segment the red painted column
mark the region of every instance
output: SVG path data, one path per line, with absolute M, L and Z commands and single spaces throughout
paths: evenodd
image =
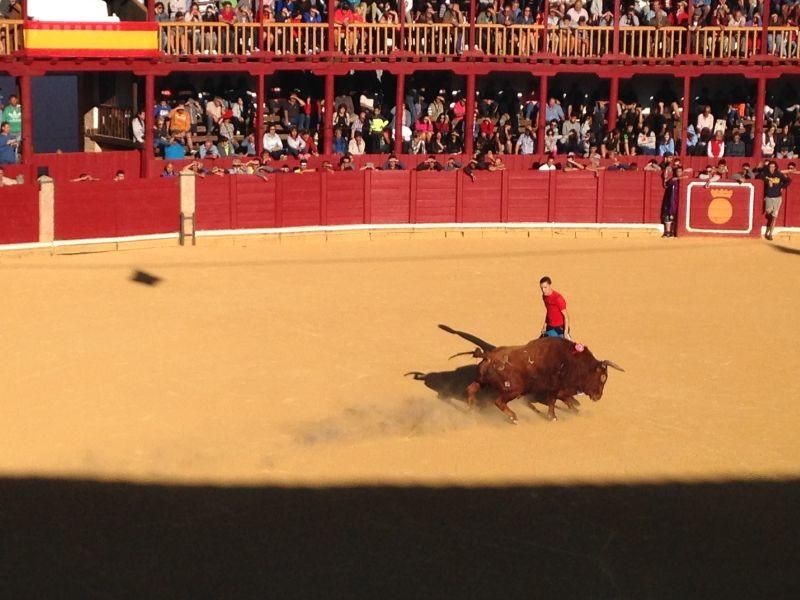
M 258 42 L 256 46 L 256 50 L 263 51 L 265 48 L 265 33 L 263 20 L 264 14 L 264 4 L 266 0 L 258 0 L 258 4 L 257 13 L 256 17 L 258 22 Z
M 330 55 L 333 55 L 336 51 L 335 28 L 334 13 L 335 15 L 335 2 L 328 1 L 326 5 L 328 9 L 328 41 L 327 48 Z
M 547 97 L 548 92 L 547 79 L 546 75 L 540 75 L 539 98 L 539 121 L 537 127 L 537 154 L 541 155 L 544 151 L 544 143 L 546 123 L 546 110 L 548 98 Z
M 30 75 L 22 75 L 19 80 L 21 100 L 22 116 L 22 155 L 21 159 L 23 164 L 31 164 L 34 152 L 33 139 L 32 97 L 32 79 Z
M 683 96 L 681 122 L 681 140 L 680 155 L 684 160 L 687 155 L 687 147 L 688 129 L 690 118 L 691 92 L 691 79 L 688 75 L 684 77 L 683 86 Z
M 155 4 L 157 0 L 149 0 L 147 4 L 147 19 L 151 22 L 155 20 Z M 164 2 L 165 7 L 167 2 Z
M 465 116 L 464 123 L 464 150 L 469 160 L 473 156 L 474 139 L 474 127 L 475 119 L 474 115 L 475 109 L 475 91 L 476 77 L 474 73 L 467 75 L 466 90 Z
M 768 47 L 767 43 L 771 8 L 771 0 L 763 0 L 762 19 L 761 44 L 761 50 L 760 54 L 766 55 L 768 52 Z M 760 141 L 759 143 L 759 157 L 760 155 Z
M 469 33 L 468 37 L 469 43 L 468 51 L 471 52 L 475 51 L 476 41 L 476 30 L 477 8 L 477 0 L 470 0 Z
M 394 143 L 394 152 L 398 154 L 402 153 L 402 127 L 405 104 L 404 100 L 405 96 L 405 74 L 401 73 L 397 75 L 397 80 L 395 104 L 395 120 Z
M 548 35 L 548 27 L 549 5 L 549 0 L 543 0 L 541 4 L 543 10 L 541 23 L 543 28 L 542 32 L 542 46 L 541 50 L 544 54 L 549 52 Z
M 617 112 L 617 107 L 619 92 L 619 77 L 612 77 L 610 83 L 610 94 L 608 112 L 608 131 L 612 131 L 616 128 L 618 115 Z
M 331 72 L 325 75 L 325 93 L 324 117 L 322 132 L 323 130 L 323 153 L 329 155 L 333 153 L 333 118 L 336 113 L 335 103 L 334 76 Z
M 142 172 L 144 177 L 148 177 L 152 175 L 153 164 L 154 131 L 155 93 L 155 76 L 151 74 L 145 75 L 145 129 L 144 146 L 142 150 Z
M 613 55 L 616 56 L 620 53 L 620 17 L 621 19 L 620 10 L 620 4 L 621 4 L 619 0 L 614 0 L 614 15 L 613 17 L 614 21 L 613 28 L 614 26 L 613 35 Z
M 693 45 L 693 35 L 691 29 L 687 29 L 687 41 L 685 50 L 685 54 L 692 54 L 694 53 L 692 45 Z M 694 13 L 694 0 L 688 0 L 688 8 L 689 20 L 688 25 L 691 26 L 692 22 L 692 17 Z
M 753 160 L 760 160 L 762 157 L 762 151 L 761 147 L 762 141 L 762 137 L 764 130 L 764 111 L 766 96 L 766 85 L 767 81 L 765 77 L 761 76 L 757 82 L 757 89 L 756 110 L 754 131 Z
M 256 155 L 260 158 L 263 142 L 263 137 L 265 132 L 264 123 L 265 84 L 265 77 L 263 73 L 259 73 L 256 78 L 257 83 L 256 96 L 255 126 L 256 148 L 257 148 Z
M 397 50 L 404 52 L 407 50 L 406 43 L 406 28 L 405 0 L 398 0 L 398 4 L 399 32 L 399 41 Z

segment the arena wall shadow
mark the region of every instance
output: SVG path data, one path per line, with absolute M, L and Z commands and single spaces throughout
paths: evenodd
M 649 485 L 489 487 L 485 488 L 373 487 L 312 488 L 163 486 L 46 479 L 0 479 L 1 574 L 5 598 L 515 598 L 630 598 L 634 599 L 715 598 L 796 598 L 800 592 L 798 526 L 800 522 L 800 484 L 799 480 Z

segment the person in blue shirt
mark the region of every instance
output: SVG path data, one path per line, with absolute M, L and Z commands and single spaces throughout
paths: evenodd
M 3 122 L 0 125 L 0 164 L 15 164 L 17 161 L 17 154 L 16 150 L 18 142 L 15 136 L 10 133 L 10 126 L 8 122 Z
M 550 123 L 550 122 L 554 121 L 562 122 L 565 118 L 563 110 L 560 104 L 556 99 L 551 97 L 545 109 L 545 114 L 546 122 Z
M 170 138 L 169 144 L 164 147 L 164 158 L 168 160 L 177 160 L 181 159 L 185 157 L 186 151 L 184 145 L 182 144 L 174 138 Z
M 658 148 L 658 156 L 673 156 L 675 153 L 675 148 L 674 141 L 671 136 L 670 132 L 665 132 L 660 144 Z
M 348 148 L 348 140 L 342 136 L 342 130 L 338 128 L 334 130 L 333 149 L 334 154 L 342 155 L 346 153 Z

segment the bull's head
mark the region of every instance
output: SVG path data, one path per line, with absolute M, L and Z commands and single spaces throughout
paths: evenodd
M 592 401 L 599 401 L 603 394 L 604 388 L 608 375 L 608 368 L 610 367 L 618 370 L 624 372 L 624 369 L 612 361 L 607 360 L 597 361 L 595 366 L 588 375 L 584 384 L 583 392 L 590 397 Z

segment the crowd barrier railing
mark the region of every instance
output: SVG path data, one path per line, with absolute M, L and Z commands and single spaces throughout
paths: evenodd
M 693 47 L 694 53 L 710 60 L 749 59 L 758 53 L 762 29 L 754 27 L 705 27 L 694 30 Z

